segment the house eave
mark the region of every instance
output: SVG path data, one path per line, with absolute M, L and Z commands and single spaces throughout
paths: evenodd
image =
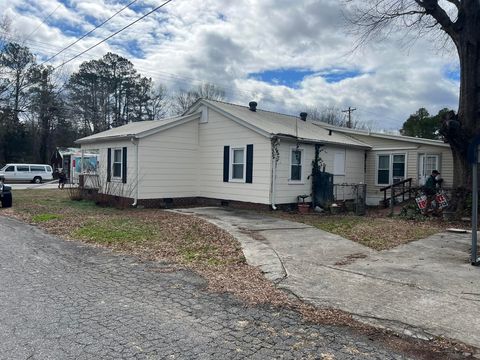
M 350 144 L 332 141 L 324 140 L 313 139 L 297 137 L 292 135 L 286 134 L 276 133 L 278 134 L 271 134 L 271 138 L 277 137 L 277 138 L 289 140 L 296 141 L 306 144 L 324 144 L 340 146 L 344 146 L 358 148 L 367 149 L 371 149 L 371 146 L 359 144 Z
M 412 143 L 429 145 L 445 147 L 449 147 L 449 144 L 445 143 L 440 140 L 429 139 L 412 137 L 408 136 L 384 134 L 372 132 L 365 130 L 361 130 L 345 128 L 332 125 L 314 122 L 315 125 L 327 129 L 345 134 L 357 135 L 362 136 L 368 136 L 393 140 L 400 141 L 410 142 Z
M 107 142 L 121 140 L 138 139 L 138 136 L 134 134 L 125 134 L 123 135 L 116 135 L 98 138 L 82 140 L 84 139 L 81 139 L 75 140 L 74 143 L 82 145 L 85 144 L 90 144 L 100 142 Z

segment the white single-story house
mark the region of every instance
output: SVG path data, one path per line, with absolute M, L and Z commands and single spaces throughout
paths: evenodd
M 443 179 L 443 187 L 451 187 L 453 182 L 453 158 L 450 146 L 442 141 L 397 135 L 385 134 L 321 124 L 319 126 L 350 136 L 371 146 L 366 158 L 365 181 L 367 185 L 367 205 L 377 205 L 384 197 L 384 193 L 380 189 L 399 181 L 412 178 L 412 186 L 417 187 L 423 185 L 433 170 L 439 170 Z
M 307 114 L 303 113 L 298 117 L 257 109 L 255 102 L 242 106 L 224 102 L 200 99 L 184 115 L 167 119 L 132 123 L 77 140 L 84 152 L 98 151 L 99 155 L 98 173 L 100 190 L 112 195 L 131 198 L 133 205 L 155 206 L 196 201 L 260 204 L 274 208 L 278 205 L 297 203 L 300 195 L 310 195 L 312 191 L 312 166 L 315 156 L 316 149 L 321 149 L 320 154 L 324 170 L 333 174 L 333 184 L 367 184 L 367 205 L 378 205 L 383 196 L 379 189 L 393 182 L 412 177 L 417 185 L 424 175 L 435 168 L 442 172 L 447 183 L 451 181 L 453 169 L 451 155 L 448 146 L 438 141 L 370 133 L 306 121 Z
M 365 155 L 371 146 L 346 134 L 320 127 L 301 118 L 257 109 L 254 102 L 246 106 L 202 99 L 196 102 L 183 116 L 159 120 L 132 123 L 77 140 L 83 151 L 99 151 L 98 177 L 109 185 L 102 188 L 117 189 L 114 195 L 132 198 L 132 204 L 150 206 L 162 205 L 168 202 L 178 203 L 195 199 L 209 199 L 233 202 L 262 204 L 274 208 L 278 205 L 296 203 L 299 195 L 312 194 L 311 181 L 312 162 L 315 156 L 315 146 L 321 145 L 321 157 L 325 165 L 325 172 L 334 173 L 334 183 L 361 183 L 365 181 Z

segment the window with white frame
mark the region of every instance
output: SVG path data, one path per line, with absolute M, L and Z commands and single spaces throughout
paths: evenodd
M 433 154 L 423 154 L 419 155 L 419 179 L 420 185 L 424 185 L 428 177 L 432 172 L 434 170 L 439 170 L 440 160 L 439 162 L 440 158 L 439 155 Z
M 303 149 L 296 148 L 292 148 L 291 151 L 291 156 L 290 177 L 290 181 L 302 181 L 302 171 L 303 153 Z
M 232 150 L 231 179 L 234 180 L 244 180 L 245 178 L 245 149 L 243 148 L 233 148 Z
M 397 182 L 402 181 L 405 179 L 405 155 L 403 154 L 392 155 L 392 181 L 393 183 Z
M 113 170 L 112 174 L 114 178 L 122 178 L 122 149 L 113 149 L 112 169 Z
M 406 158 L 405 154 L 379 154 L 377 158 L 377 185 L 387 185 L 404 180 L 406 176 Z

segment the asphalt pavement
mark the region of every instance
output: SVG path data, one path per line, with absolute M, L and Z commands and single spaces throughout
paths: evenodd
M 402 355 L 369 338 L 344 327 L 314 325 L 304 321 L 294 312 L 267 306 L 249 307 L 229 295 L 209 293 L 204 280 L 190 271 L 180 270 L 166 263 L 141 261 L 134 257 L 116 254 L 106 250 L 71 241 L 66 241 L 44 233 L 36 228 L 3 216 L 0 208 L 0 359 L 268 359 L 403 359 Z

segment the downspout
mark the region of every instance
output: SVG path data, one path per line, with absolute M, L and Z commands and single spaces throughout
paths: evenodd
M 136 207 L 138 202 L 139 186 L 138 173 L 139 175 L 139 167 L 138 160 L 139 158 L 138 153 L 139 153 L 138 149 L 138 145 L 139 141 L 135 141 L 135 138 L 132 137 L 131 140 L 132 143 L 135 147 L 135 165 L 136 183 L 135 188 L 136 186 L 135 192 L 134 201 L 131 205 L 132 207 Z
M 272 177 L 271 186 L 271 204 L 272 210 L 277 210 L 277 207 L 275 203 L 275 195 L 276 181 L 277 173 L 278 153 L 278 149 L 277 147 L 280 141 L 278 138 L 272 138 L 272 144 L 271 142 L 272 150 L 272 172 L 271 179 Z

